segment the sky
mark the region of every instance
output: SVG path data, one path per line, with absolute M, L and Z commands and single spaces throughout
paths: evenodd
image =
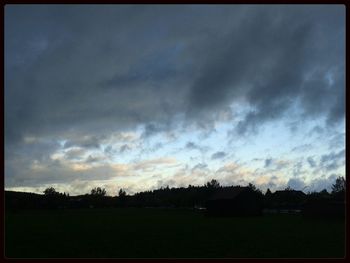
M 5 5 L 5 78 L 4 82 L 5 150 L 5 189 L 41 193 L 45 188 L 53 186 L 58 191 L 75 195 L 89 193 L 93 187 L 105 187 L 108 195 L 115 196 L 122 187 L 128 194 L 165 187 L 184 187 L 204 184 L 212 179 L 218 180 L 221 185 L 245 185 L 252 183 L 262 190 L 276 191 L 288 187 L 306 192 L 311 191 L 330 190 L 337 177 L 345 175 L 345 5 Z

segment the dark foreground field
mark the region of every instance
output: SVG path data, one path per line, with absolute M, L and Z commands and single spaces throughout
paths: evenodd
M 345 242 L 345 222 L 340 220 L 328 220 L 306 219 L 298 215 L 266 215 L 261 217 L 229 218 L 209 218 L 199 212 L 190 210 L 144 209 L 92 209 L 88 210 L 25 211 L 5 214 L 5 257 L 49 258 L 53 257 L 120 258 L 243 258 L 287 257 L 291 258 L 310 257 L 326 258 L 343 257 Z

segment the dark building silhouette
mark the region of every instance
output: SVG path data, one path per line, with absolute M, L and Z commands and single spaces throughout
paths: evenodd
M 275 209 L 282 210 L 301 210 L 303 206 L 306 199 L 306 195 L 304 192 L 295 190 L 280 190 L 282 191 L 277 191 L 271 195 L 270 200 L 270 206 Z
M 345 212 L 346 208 L 345 203 L 345 190 L 343 196 L 336 194 L 321 194 L 323 193 L 312 194 L 308 196 L 302 210 L 302 215 L 306 217 L 323 218 L 345 218 Z
M 328 200 L 311 200 L 306 202 L 304 206 L 302 211 L 302 215 L 306 217 L 321 218 L 344 218 L 345 216 L 345 203 L 340 201 Z
M 252 189 L 248 187 L 238 187 L 219 188 L 206 202 L 207 215 L 227 216 L 237 216 L 258 215 L 262 215 L 262 210 L 263 204 L 262 195 Z

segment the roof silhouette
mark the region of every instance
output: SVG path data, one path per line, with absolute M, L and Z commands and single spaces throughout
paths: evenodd
M 279 190 L 274 193 L 275 194 L 286 194 L 301 195 L 306 195 L 305 193 L 299 190 Z
M 237 197 L 240 193 L 249 189 L 249 187 L 245 187 L 235 186 L 237 187 L 226 188 L 222 188 L 212 195 L 208 200 L 218 200 L 229 199 L 233 199 Z

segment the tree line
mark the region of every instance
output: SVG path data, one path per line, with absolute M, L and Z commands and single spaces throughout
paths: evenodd
M 205 203 L 213 194 L 221 189 L 228 189 L 236 186 L 221 186 L 217 180 L 213 179 L 202 186 L 174 187 L 170 188 L 169 186 L 163 187 L 159 189 L 140 192 L 133 195 L 129 195 L 122 189 L 119 190 L 118 195 L 114 196 L 108 196 L 105 188 L 99 187 L 95 187 L 87 194 L 76 196 L 70 196 L 69 193 L 61 193 L 50 187 L 44 190 L 43 195 L 5 191 L 5 207 L 8 209 L 48 209 L 71 208 L 91 208 L 114 207 L 156 207 L 179 208 L 200 208 L 205 207 Z M 319 192 L 310 192 L 303 196 L 293 194 L 293 193 L 300 192 L 288 187 L 282 191 L 277 191 L 273 194 L 268 188 L 265 194 L 252 183 L 248 184 L 248 187 L 259 195 L 263 203 L 265 208 L 275 208 L 285 204 L 298 206 L 307 200 L 316 202 L 320 200 L 341 201 L 345 201 L 345 187 L 346 183 L 344 177 L 338 177 L 333 185 L 330 193 L 325 189 Z

